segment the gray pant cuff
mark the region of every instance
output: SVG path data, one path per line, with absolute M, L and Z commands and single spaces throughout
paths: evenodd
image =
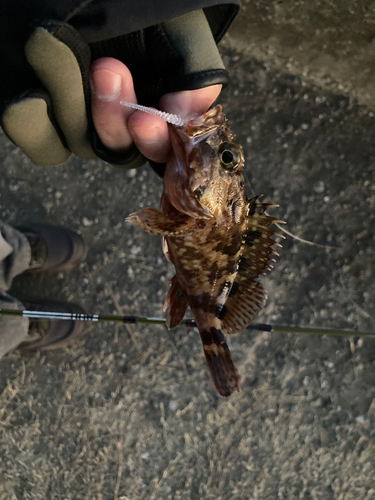
M 18 345 L 26 339 L 28 332 L 29 322 L 28 318 L 8 316 L 0 316 L 0 359 L 8 353 L 16 349 Z M 23 304 L 18 300 L 6 294 L 0 293 L 0 309 L 24 309 Z

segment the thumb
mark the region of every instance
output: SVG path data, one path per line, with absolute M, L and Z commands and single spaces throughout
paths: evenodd
M 222 85 L 218 84 L 212 86 L 190 91 L 183 91 L 168 93 L 161 97 L 160 102 L 160 109 L 164 111 L 184 116 L 191 114 L 204 114 L 218 97 L 222 89 Z
M 132 114 L 128 122 L 130 132 L 137 147 L 144 156 L 153 162 L 162 163 L 166 162 L 170 148 L 170 143 L 167 123 L 155 116 L 139 111 L 138 111 Z M 221 90 L 221 84 L 205 88 L 189 91 L 182 91 L 166 94 L 160 99 L 160 106 L 161 110 L 175 114 L 186 116 L 193 114 L 204 114 L 214 101 L 215 101 Z

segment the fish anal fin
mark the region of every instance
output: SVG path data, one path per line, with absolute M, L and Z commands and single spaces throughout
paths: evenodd
M 235 334 L 245 329 L 258 315 L 265 303 L 267 296 L 261 284 L 255 281 L 247 281 L 245 278 L 235 280 L 230 293 L 224 306 L 221 311 L 222 328 L 223 334 Z
M 227 397 L 231 395 L 235 391 L 240 391 L 240 381 L 238 372 L 232 360 L 228 346 L 221 331 L 213 327 L 207 330 L 200 331 L 204 352 L 211 377 L 216 390 L 220 396 Z
M 164 236 L 171 236 L 183 233 L 191 227 L 191 222 L 185 215 L 172 219 L 169 218 L 160 211 L 153 208 L 145 208 L 129 215 L 125 220 L 130 223 L 139 227 L 148 233 Z
M 165 299 L 164 306 L 163 310 L 166 311 L 168 308 L 168 315 L 166 321 L 168 328 L 172 328 L 178 325 L 182 320 L 185 314 L 188 304 L 187 300 L 186 295 L 182 289 L 179 284 L 176 275 L 171 280 L 171 285 L 169 290 Z

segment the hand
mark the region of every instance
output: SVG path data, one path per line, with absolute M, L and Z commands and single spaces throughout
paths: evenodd
M 227 84 L 229 79 L 216 45 L 227 29 L 238 10 L 238 0 L 228 0 L 228 4 L 199 9 L 200 0 L 189 13 L 185 4 L 161 0 L 156 11 L 152 0 L 145 0 L 145 4 L 136 0 L 103 0 L 80 3 L 79 7 L 66 0 L 43 0 L 31 4 L 26 0 L 14 0 L 5 4 L 0 21 L 0 63 L 4 71 L 0 82 L 0 121 L 7 135 L 36 165 L 47 166 L 65 162 L 72 152 L 84 159 L 100 158 L 121 168 L 133 168 L 144 164 L 146 160 L 131 140 L 152 159 L 163 160 L 168 148 L 167 127 L 157 119 L 122 108 L 115 96 L 107 97 L 108 85 L 114 90 L 134 98 L 134 87 L 139 104 L 157 107 L 177 113 L 204 112 L 218 95 L 222 84 Z M 91 96 L 89 81 L 91 63 L 96 94 Z M 99 75 L 99 70 L 105 63 L 107 76 Z M 124 124 L 131 114 L 129 125 L 124 128 Z M 117 82 L 111 77 L 111 73 L 117 74 Z M 143 8 L 149 1 L 150 9 Z M 152 167 L 159 171 L 156 164 Z
M 115 153 L 126 153 L 134 141 L 140 152 L 147 158 L 158 163 L 166 162 L 170 146 L 167 123 L 154 116 L 127 108 L 120 104 L 120 101 L 136 102 L 136 98 L 132 76 L 128 68 L 118 60 L 111 58 L 101 58 L 93 63 L 90 70 L 92 98 L 91 103 L 93 120 L 96 130 L 103 145 Z M 189 91 L 183 91 L 166 94 L 160 99 L 160 110 L 186 116 L 193 113 L 203 114 L 217 98 L 221 90 L 222 85 L 214 85 L 206 88 Z

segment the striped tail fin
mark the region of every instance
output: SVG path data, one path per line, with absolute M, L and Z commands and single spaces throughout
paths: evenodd
M 208 330 L 205 330 L 200 333 L 209 370 L 215 387 L 217 391 L 221 396 L 226 397 L 230 396 L 235 391 L 240 391 L 240 382 L 237 370 L 231 358 L 231 355 L 223 334 L 219 329 L 212 327 Z

